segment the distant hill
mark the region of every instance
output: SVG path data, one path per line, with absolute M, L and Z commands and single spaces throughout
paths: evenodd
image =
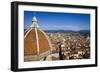
M 88 30 L 81 30 L 77 31 L 69 30 L 44 30 L 44 32 L 51 33 L 79 33 L 84 36 L 86 36 L 84 37 L 90 36 L 90 31 Z
M 84 37 L 90 36 L 90 30 L 81 30 L 77 31 L 69 30 L 44 30 L 44 32 L 51 33 L 81 33 L 79 34 L 86 36 Z M 24 29 L 25 32 L 27 29 Z
M 81 30 L 77 31 L 69 30 L 43 30 L 46 32 L 52 32 L 50 33 L 60 32 L 64 33 L 69 32 L 73 32 L 86 33 L 90 33 L 90 31 L 88 30 Z
M 75 32 L 71 30 L 43 30 L 46 32 L 56 33 L 59 32 L 63 33 L 70 32 Z
M 77 31 L 69 30 L 44 30 L 44 32 L 48 32 L 55 33 L 59 32 L 64 33 L 69 32 L 73 32 L 86 33 L 90 33 L 90 31 L 88 30 L 81 30 Z M 27 29 L 24 29 L 25 32 Z
M 80 34 L 86 36 L 84 37 L 90 36 L 90 31 L 88 30 L 82 30 L 78 31 Z

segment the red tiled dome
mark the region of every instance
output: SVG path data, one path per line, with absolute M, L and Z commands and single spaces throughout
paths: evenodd
M 37 28 L 36 24 L 37 22 L 38 21 L 34 22 L 33 23 L 32 21 L 32 25 L 28 31 L 24 33 L 24 61 L 32 61 L 36 60 L 36 61 L 41 59 L 42 58 L 43 58 L 50 54 L 50 50 L 51 46 L 50 47 L 50 42 L 45 32 L 44 32 L 38 28 Z M 35 23 L 35 27 L 34 24 L 34 23 Z

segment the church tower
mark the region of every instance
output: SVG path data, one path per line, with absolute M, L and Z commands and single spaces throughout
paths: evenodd
M 38 21 L 36 17 L 34 16 L 32 20 L 32 24 L 29 28 L 29 29 L 25 31 L 24 36 L 24 59 L 25 63 L 27 61 L 38 61 L 44 58 L 50 54 L 51 45 L 49 40 L 48 37 L 45 32 L 40 29 L 38 25 Z

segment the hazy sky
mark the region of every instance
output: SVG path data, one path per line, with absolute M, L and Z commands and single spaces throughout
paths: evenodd
M 90 30 L 90 14 L 81 14 L 77 13 L 79 14 L 73 13 L 60 13 L 56 12 L 58 13 L 54 12 L 35 12 L 35 15 L 38 21 L 38 24 L 41 29 L 46 30 L 75 30 L 73 31 L 82 30 Z M 34 12 L 32 11 L 24 11 L 24 28 L 28 28 L 32 23 L 32 19 L 34 16 Z

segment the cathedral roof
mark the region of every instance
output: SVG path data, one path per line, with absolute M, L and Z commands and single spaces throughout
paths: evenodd
M 32 25 L 29 29 L 30 30 L 25 31 L 24 36 L 24 56 L 29 56 L 40 55 L 41 58 L 47 56 L 49 53 L 46 52 L 50 51 L 51 45 L 50 47 L 50 42 L 47 35 L 46 34 L 46 33 L 39 28 L 35 27 L 37 26 L 37 22 L 36 24 L 37 21 L 36 16 L 35 18 L 34 16 L 32 21 L 36 21 L 36 22 L 32 22 Z M 32 26 L 34 25 L 35 23 L 35 26 Z
M 39 45 L 39 53 L 42 53 L 47 51 L 50 50 L 50 45 L 49 40 L 47 36 L 44 32 L 39 29 L 30 29 L 29 32 L 28 30 L 24 36 L 24 45 L 25 51 L 25 55 L 33 55 L 37 54 L 38 50 L 37 51 Z M 38 34 L 38 35 L 37 36 L 37 34 Z M 37 40 L 37 38 L 38 38 L 38 39 Z M 37 44 L 37 42 L 38 42 L 38 43 Z

